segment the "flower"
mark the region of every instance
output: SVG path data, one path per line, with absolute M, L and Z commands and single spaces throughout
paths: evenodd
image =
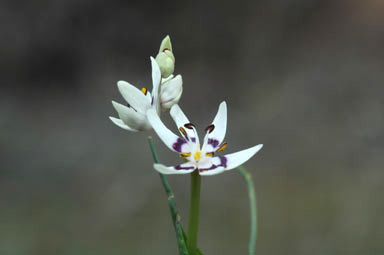
M 160 47 L 158 55 L 156 57 L 156 62 L 158 63 L 162 76 L 162 80 L 160 92 L 160 97 L 161 107 L 166 110 L 171 108 L 173 105 L 178 103 L 182 94 L 182 79 L 181 75 L 174 76 L 173 74 L 175 65 L 175 58 L 173 54 L 171 41 L 168 35 L 162 40 Z
M 178 103 L 181 97 L 183 89 L 182 84 L 182 76 L 178 74 L 175 78 L 172 74 L 166 79 L 162 79 L 162 84 L 160 90 L 160 99 L 161 107 L 164 109 L 170 109 L 173 105 Z
M 163 78 L 168 78 L 174 71 L 175 62 L 175 58 L 172 51 L 172 47 L 170 39 L 171 38 L 167 35 L 163 40 L 160 46 L 159 52 L 157 56 L 156 55 L 156 60 L 160 68 L 161 72 Z
M 112 103 L 120 118 L 109 117 L 113 123 L 122 128 L 131 131 L 136 131 L 149 130 L 152 128 L 146 117 L 146 113 L 148 109 L 152 109 L 156 115 L 160 113 L 160 107 L 159 92 L 161 80 L 161 74 L 159 66 L 153 57 L 151 57 L 153 90 L 152 93 L 148 92 L 146 88 L 140 90 L 126 81 L 118 81 L 117 86 L 124 99 L 127 101 L 127 105 L 123 105 L 114 101 Z
M 227 143 L 223 142 L 226 133 L 227 115 L 227 107 L 225 102 L 222 102 L 212 124 L 205 129 L 206 133 L 201 149 L 198 136 L 195 127 L 187 118 L 177 104 L 172 107 L 170 113 L 178 128 L 182 137 L 177 136 L 164 125 L 154 110 L 150 108 L 147 112 L 147 118 L 155 131 L 168 148 L 176 152 L 188 162 L 175 166 L 168 167 L 161 164 L 154 164 L 154 168 L 161 173 L 166 174 L 186 174 L 198 169 L 200 175 L 212 175 L 236 168 L 248 160 L 260 150 L 263 146 L 262 144 L 234 153 L 221 156 L 213 156 L 217 152 L 221 152 L 227 147 Z

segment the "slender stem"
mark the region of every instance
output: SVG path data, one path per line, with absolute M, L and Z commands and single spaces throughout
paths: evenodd
M 160 177 L 168 198 L 168 202 L 171 213 L 173 223 L 176 233 L 176 235 L 178 242 L 179 255 L 189 255 L 184 237 L 182 226 L 180 220 L 180 216 L 177 209 L 176 204 L 175 198 L 172 190 L 168 182 L 166 177 L 163 174 L 159 173 Z M 148 140 L 152 155 L 155 163 L 159 163 L 159 159 L 156 151 L 154 145 L 152 137 L 148 137 Z
M 190 199 L 190 212 L 189 216 L 188 235 L 188 246 L 190 253 L 190 255 L 196 255 L 197 249 L 197 242 L 199 219 L 200 198 L 201 182 L 201 177 L 197 169 L 195 171 L 191 173 Z
M 250 209 L 250 217 L 251 223 L 250 230 L 249 251 L 249 255 L 255 255 L 256 251 L 257 227 L 257 210 L 256 195 L 254 185 L 251 174 L 242 166 L 237 167 L 237 171 L 241 174 L 247 185 L 249 199 Z

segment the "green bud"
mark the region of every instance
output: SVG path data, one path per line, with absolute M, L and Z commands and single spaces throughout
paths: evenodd
M 168 56 L 165 52 L 160 52 L 156 57 L 156 61 L 158 64 L 163 78 L 166 78 L 170 76 L 174 71 L 174 58 Z M 172 52 L 171 54 L 173 55 Z
M 168 50 L 172 52 L 172 47 L 169 35 L 167 35 L 162 41 L 160 46 L 159 53 L 165 51 L 163 50 Z
M 162 51 L 170 58 L 171 58 L 173 62 L 175 62 L 175 58 L 173 52 L 168 50 L 164 50 L 166 51 Z
M 172 47 L 170 39 L 171 38 L 167 35 L 162 41 L 160 47 L 159 52 L 155 59 L 159 66 L 161 71 L 162 77 L 165 78 L 169 77 L 174 71 L 175 62 L 175 58 L 172 51 Z

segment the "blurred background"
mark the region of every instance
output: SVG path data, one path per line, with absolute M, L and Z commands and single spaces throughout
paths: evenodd
M 108 116 L 117 116 L 110 101 L 124 102 L 116 87 L 117 80 L 126 80 L 139 87 L 152 88 L 149 56 L 155 56 L 161 41 L 167 33 L 171 36 L 176 60 L 175 74 L 183 74 L 184 90 L 180 105 L 201 132 L 212 120 L 221 101 L 226 100 L 228 104 L 227 152 L 234 152 L 263 142 L 266 147 L 244 165 L 252 172 L 257 189 L 259 220 L 258 254 L 384 254 L 384 171 L 384 104 L 383 93 L 384 71 L 384 2 L 379 0 L 360 1 L 356 0 L 216 1 L 17 1 L 5 0 L 0 3 L 0 243 L 0 255 L 143 254 L 177 254 L 177 247 L 166 198 L 157 173 L 153 169 L 146 136 L 153 135 L 162 162 L 169 165 L 180 162 L 176 155 L 167 149 L 153 132 L 131 133 L 118 128 L 109 121 Z M 207 254 L 247 254 L 249 220 L 247 190 L 241 177 L 235 170 L 219 175 L 203 178 L 199 246 Z M 188 219 L 189 176 L 169 176 L 185 227 Z M 165 113 L 164 120 L 170 128 L 175 126 Z

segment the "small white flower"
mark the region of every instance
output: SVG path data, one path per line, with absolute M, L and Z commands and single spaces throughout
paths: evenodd
M 169 109 L 174 105 L 178 103 L 181 97 L 183 89 L 182 84 L 182 76 L 178 74 L 175 78 L 172 74 L 166 79 L 162 79 L 162 84 L 160 90 L 160 99 L 161 107 L 164 109 Z
M 193 124 L 191 124 L 178 105 L 174 105 L 171 109 L 170 113 L 178 128 L 182 137 L 182 139 L 169 130 L 161 121 L 155 110 L 151 109 L 147 110 L 147 118 L 155 131 L 168 148 L 178 153 L 181 157 L 185 158 L 187 162 L 176 166 L 172 166 L 168 167 L 161 164 L 154 164 L 154 168 L 161 173 L 166 174 L 186 174 L 198 169 L 200 175 L 212 175 L 220 173 L 224 171 L 234 169 L 248 160 L 262 148 L 262 144 L 257 145 L 248 149 L 234 153 L 221 156 L 214 156 L 214 153 L 223 151 L 228 144 L 222 142 L 226 134 L 227 112 L 226 102 L 221 102 L 218 112 L 211 125 L 206 128 L 206 133 L 202 147 L 200 148 L 199 138 Z
M 109 117 L 113 123 L 122 128 L 131 131 L 151 130 L 151 126 L 147 119 L 146 115 L 147 109 L 152 109 L 156 115 L 160 113 L 160 107 L 159 92 L 161 80 L 161 74 L 160 69 L 155 59 L 151 57 L 153 90 L 151 94 L 145 87 L 141 91 L 126 81 L 120 81 L 117 83 L 119 91 L 127 102 L 127 105 L 123 105 L 114 101 L 112 103 L 120 118 Z

